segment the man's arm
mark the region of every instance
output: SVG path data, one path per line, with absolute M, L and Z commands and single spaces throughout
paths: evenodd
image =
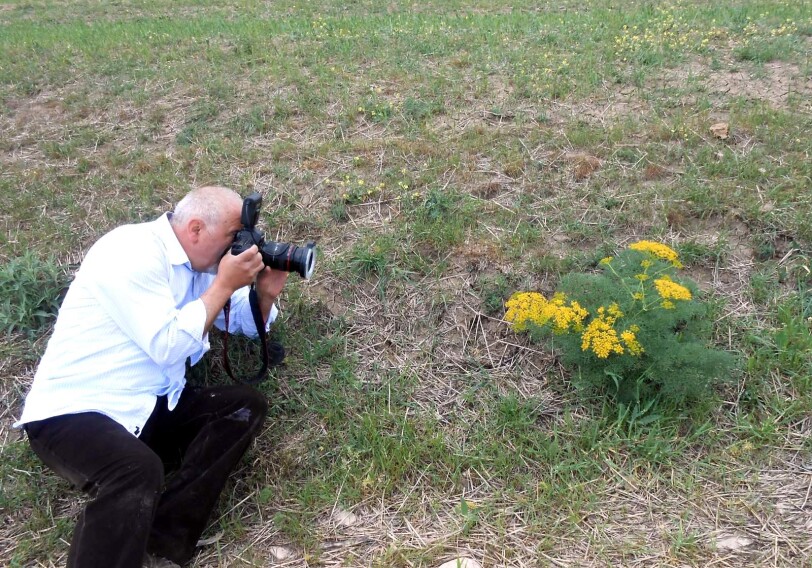
M 102 238 L 87 255 L 77 275 L 77 280 L 94 300 L 99 310 L 112 320 L 121 333 L 138 346 L 156 364 L 164 367 L 173 365 L 204 348 L 204 328 L 209 311 L 204 301 L 187 301 L 182 307 L 178 307 L 178 299 L 187 294 L 189 282 L 182 270 L 176 284 L 172 277 L 172 268 L 168 265 L 159 241 L 151 239 L 142 239 L 137 248 L 133 244 L 135 240 L 119 238 L 106 240 Z
M 206 319 L 203 330 L 203 337 L 207 334 L 227 301 L 237 290 L 252 283 L 264 266 L 261 255 L 255 245 L 238 255 L 225 254 L 219 265 L 217 275 L 210 286 L 200 297 L 206 309 Z
M 273 306 L 285 285 L 289 273 L 284 271 L 277 270 L 266 267 L 258 274 L 256 287 L 259 296 L 260 310 L 263 315 L 263 321 L 267 323 Z
M 102 238 L 88 253 L 77 276 L 101 309 L 117 326 L 125 336 L 131 340 L 158 365 L 169 366 L 184 360 L 191 354 L 200 351 L 213 321 L 234 291 L 248 285 L 264 267 L 261 255 L 255 246 L 238 255 L 225 254 L 218 268 L 218 272 L 207 289 L 197 298 L 201 301 L 190 301 L 180 308 L 176 308 L 178 294 L 183 295 L 183 291 L 173 290 L 161 244 L 157 239 L 141 239 L 136 247 L 128 232 L 113 238 Z

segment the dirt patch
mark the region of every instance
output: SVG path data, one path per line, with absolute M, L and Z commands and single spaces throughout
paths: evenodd
M 336 289 L 326 283 L 313 285 L 308 288 L 310 295 L 322 303 L 330 314 L 337 317 L 345 315 L 348 309 L 345 303 Z
M 597 157 L 583 153 L 573 153 L 565 155 L 565 159 L 571 164 L 572 174 L 575 181 L 581 181 L 589 176 L 601 167 L 601 162 Z
M 805 109 L 812 109 L 812 83 L 797 65 L 779 61 L 769 62 L 758 68 L 729 60 L 718 70 L 711 69 L 701 61 L 693 61 L 670 70 L 660 78 L 650 82 L 649 88 L 683 90 L 694 86 L 693 93 L 682 97 L 683 103 L 687 104 L 696 100 L 699 93 L 704 93 L 715 102 L 727 101 L 733 98 L 743 98 L 748 100 L 765 102 L 776 109 L 786 109 L 798 100 Z
M 812 95 L 812 84 L 807 77 L 803 77 L 798 66 L 782 62 L 771 62 L 764 65 L 763 72 L 758 73 L 746 70 L 741 70 L 725 72 L 709 72 L 705 82 L 711 93 L 733 97 L 741 97 L 749 99 L 765 101 L 777 108 L 784 108 L 789 105 L 791 95 L 797 96 L 802 100 L 806 99 L 806 105 L 810 106 L 808 98 Z
M 647 115 L 651 109 L 650 105 L 639 96 L 638 88 L 625 86 L 617 89 L 605 89 L 601 96 L 595 96 L 589 99 L 573 103 L 562 101 L 552 101 L 549 110 L 549 118 L 554 122 L 561 122 L 568 123 L 574 120 L 601 124 L 625 119 L 629 117 L 638 117 Z
M 756 256 L 751 243 L 751 234 L 749 228 L 738 219 L 729 217 L 715 217 L 690 223 L 684 232 L 686 240 L 719 252 L 718 260 L 713 264 L 701 264 L 687 268 L 684 274 L 696 282 L 703 291 L 727 298 L 729 315 L 742 316 L 754 315 L 756 308 L 749 293 L 750 279 L 756 269 Z

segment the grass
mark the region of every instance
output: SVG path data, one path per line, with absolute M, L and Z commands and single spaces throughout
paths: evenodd
M 2 379 L 0 486 L 0 565 L 59 566 L 83 497 L 45 470 L 10 427 L 46 344 L 59 291 L 91 243 L 115 225 L 155 218 L 194 185 L 214 182 L 265 194 L 263 220 L 270 239 L 296 242 L 317 239 L 321 258 L 312 282 L 290 281 L 274 334 L 288 349 L 288 360 L 262 386 L 272 404 L 267 427 L 229 485 L 206 536 L 224 535 L 197 555 L 194 566 L 331 565 L 429 567 L 465 555 L 487 566 L 582 565 L 795 566 L 809 564 L 808 495 L 812 233 L 810 106 L 812 11 L 802 2 L 747 0 L 719 4 L 691 0 L 559 3 L 434 0 L 420 3 L 334 2 L 87 2 L 36 2 L 0 3 L 0 268 L 4 328 L 0 344 Z M 502 302 L 515 290 L 553 291 L 563 274 L 585 270 L 637 237 L 673 244 L 713 305 L 716 346 L 742 354 L 743 370 L 701 407 L 648 420 L 580 395 L 549 349 L 512 334 L 504 323 Z M 218 338 L 190 381 L 224 382 Z M 256 345 L 230 340 L 232 365 L 249 372 L 257 367 Z M 731 135 L 722 141 L 709 130 L 714 123 L 728 122 Z

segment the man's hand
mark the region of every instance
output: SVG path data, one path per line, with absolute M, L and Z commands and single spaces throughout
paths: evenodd
M 261 254 L 255 244 L 249 248 L 238 255 L 234 255 L 229 252 L 224 255 L 219 264 L 216 277 L 212 285 L 215 286 L 222 286 L 226 289 L 230 290 L 229 296 L 239 289 L 252 283 L 264 266 Z
M 217 274 L 211 285 L 200 297 L 206 309 L 207 317 L 204 327 L 204 336 L 208 332 L 217 316 L 227 301 L 236 290 L 252 283 L 256 277 L 264 267 L 261 255 L 255 245 L 237 255 L 233 255 L 228 252 L 224 255 L 219 264 Z
M 259 274 L 257 278 L 257 290 L 261 297 L 266 296 L 272 298 L 272 301 L 278 297 L 282 290 L 286 282 L 289 272 L 268 268 L 270 267 L 265 267 Z
M 288 272 L 273 269 L 266 267 L 258 274 L 256 287 L 259 297 L 260 307 L 264 320 L 267 322 L 273 304 L 281 292 L 285 284 L 289 274 Z

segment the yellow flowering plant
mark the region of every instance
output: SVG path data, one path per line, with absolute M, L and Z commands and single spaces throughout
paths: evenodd
M 559 348 L 562 361 L 574 370 L 574 380 L 589 391 L 609 393 L 625 404 L 662 400 L 678 405 L 701 398 L 715 380 L 724 378 L 735 361 L 730 354 L 709 347 L 712 327 L 708 304 L 699 298 L 697 286 L 687 278 L 678 278 L 678 271 L 683 268 L 676 251 L 664 244 L 652 241 L 637 241 L 615 256 L 602 258 L 595 273 L 572 273 L 563 277 L 557 292 L 549 299 L 537 292 L 516 292 L 506 303 L 505 319 L 516 333 L 529 333 L 532 339 L 550 340 Z

